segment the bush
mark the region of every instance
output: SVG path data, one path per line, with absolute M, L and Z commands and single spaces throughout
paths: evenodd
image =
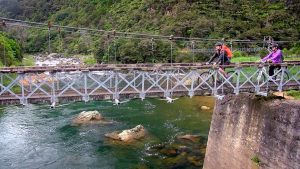
M 86 56 L 84 59 L 84 64 L 89 65 L 93 65 L 97 63 L 97 61 L 94 57 L 90 56 Z
M 239 57 L 243 57 L 242 52 L 240 51 L 234 51 L 233 54 L 233 58 Z
M 291 91 L 287 91 L 287 93 L 288 95 L 296 98 L 296 99 L 300 99 L 300 91 L 294 90 L 289 90 Z
M 15 40 L 8 38 L 9 37 L 5 34 L 0 32 L 0 61 L 6 65 L 4 66 L 10 66 L 19 62 L 22 60 L 21 49 L 19 45 Z
M 25 66 L 34 66 L 35 65 L 35 61 L 33 57 L 31 55 L 27 55 L 23 58 L 22 63 L 22 65 Z
M 268 50 L 264 48 L 265 49 L 260 50 L 259 53 L 260 58 L 262 58 L 266 56 L 269 52 Z

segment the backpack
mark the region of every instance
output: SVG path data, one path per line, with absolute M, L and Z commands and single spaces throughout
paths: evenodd
M 230 49 L 230 48 L 223 44 L 222 47 L 222 48 L 226 53 L 228 58 L 231 59 L 233 55 Z

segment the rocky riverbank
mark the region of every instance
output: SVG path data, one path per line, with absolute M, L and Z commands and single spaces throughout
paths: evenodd
M 51 53 L 51 54 L 44 56 L 46 55 L 37 55 L 33 57 L 35 61 L 35 66 L 49 66 L 66 65 L 78 65 L 82 64 L 82 62 L 79 58 L 71 57 L 67 57 L 62 54 L 56 53 Z
M 273 169 L 277 168 L 284 169 L 299 169 L 300 167 L 300 116 L 300 102 L 295 100 L 287 100 L 282 97 L 274 96 L 265 97 L 257 96 L 251 94 L 245 93 L 237 96 L 233 95 L 228 95 L 222 100 L 218 100 L 215 107 L 210 129 L 204 165 L 204 169 L 249 169 L 256 168 Z

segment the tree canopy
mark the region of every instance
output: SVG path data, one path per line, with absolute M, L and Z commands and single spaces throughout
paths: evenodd
M 300 2 L 295 0 L 269 0 L 265 1 L 251 0 L 220 0 L 216 1 L 210 0 L 203 0 L 199 1 L 193 0 L 96 0 L 67 0 L 63 1 L 59 0 L 0 0 L 1 7 L 0 14 L 14 18 L 39 22 L 45 22 L 50 21 L 57 24 L 79 27 L 86 27 L 107 30 L 115 30 L 129 32 L 140 32 L 152 34 L 169 35 L 188 37 L 209 38 L 214 38 L 219 39 L 224 38 L 256 40 L 261 40 L 266 36 L 272 36 L 275 40 L 290 41 L 298 41 L 300 37 L 300 23 L 299 16 Z M 80 53 L 85 54 L 90 53 L 94 53 L 99 62 L 102 60 L 114 55 L 114 51 L 119 52 L 117 57 L 119 61 L 139 62 L 147 60 L 169 60 L 163 55 L 169 55 L 169 49 L 163 49 L 170 46 L 164 42 L 157 42 L 153 44 L 147 40 L 143 41 L 129 41 L 118 39 L 110 39 L 108 43 L 106 38 L 84 34 L 83 32 L 71 33 L 62 32 L 58 33 L 54 31 L 51 34 L 52 42 L 52 49 L 57 51 L 71 53 Z M 31 31 L 28 35 L 29 39 L 24 46 L 25 52 L 38 52 L 47 50 L 47 43 L 48 31 Z M 181 53 L 184 51 L 180 50 L 175 53 L 178 60 L 186 60 Z M 176 43 L 174 47 L 182 47 L 186 44 Z M 155 58 L 149 59 L 153 54 Z M 163 52 L 168 50 L 168 54 Z M 127 49 L 131 47 L 131 51 Z

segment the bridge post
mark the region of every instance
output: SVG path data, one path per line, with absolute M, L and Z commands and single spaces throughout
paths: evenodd
M 115 90 L 113 95 L 113 99 L 119 99 L 118 87 L 119 81 L 118 77 L 119 75 L 117 71 L 114 71 L 115 81 Z
M 191 87 L 188 94 L 190 97 L 191 99 L 194 95 L 194 89 L 195 79 L 198 79 L 196 78 L 197 76 L 195 72 L 195 69 L 193 69 L 191 73 L 191 77 L 192 81 L 191 83 Z
M 88 88 L 87 83 L 87 79 L 89 72 L 88 70 L 82 70 L 83 75 L 84 79 L 84 94 L 83 99 L 86 103 L 87 102 L 89 101 L 89 97 L 88 93 L 87 89 L 88 91 L 87 86 Z
M 234 92 L 237 96 L 239 94 L 240 88 L 240 75 L 242 67 L 241 68 L 240 64 L 237 64 L 236 67 L 237 76 L 236 87 Z
M 3 75 L 4 74 L 0 73 L 0 84 L 4 86 L 3 81 Z M 3 88 L 1 85 L 0 89 L 0 93 L 3 89 Z
M 255 82 L 255 93 L 259 93 L 260 91 L 260 80 L 257 80 L 256 84 Z M 259 65 L 258 67 L 259 71 L 257 72 L 262 72 L 263 71 L 262 68 L 263 70 L 263 65 Z M 262 74 L 263 76 L 263 73 Z M 267 80 L 268 80 L 268 79 L 267 78 Z M 263 81 L 263 83 L 264 83 L 264 82 Z
M 217 88 L 218 88 L 217 85 L 218 71 L 219 67 L 215 65 L 213 65 L 213 72 L 214 82 L 214 86 L 212 92 L 213 95 L 218 95 Z
M 145 72 L 143 71 L 141 72 L 142 76 L 142 89 L 139 97 L 143 100 L 145 99 Z
M 136 77 L 136 73 L 137 72 L 133 71 L 133 79 L 137 78 Z M 133 86 L 136 87 L 136 80 L 133 81 Z
M 170 81 L 169 83 L 170 75 L 170 71 L 168 71 L 166 75 L 167 75 L 166 83 L 167 82 L 166 90 L 164 90 L 164 97 L 170 97 L 169 87 L 170 83 L 169 85 Z
M 22 94 L 20 101 L 20 104 L 26 106 L 27 104 L 27 100 L 25 96 L 24 83 L 22 83 L 23 82 L 24 82 L 25 77 L 25 73 L 23 72 L 18 72 L 18 76 L 21 77 L 21 94 Z
M 281 71 L 280 82 L 278 86 L 278 89 L 276 89 L 280 92 L 282 92 L 283 88 L 283 84 L 285 71 L 287 66 L 286 64 L 282 65 L 281 66 Z
M 50 72 L 52 81 L 51 86 L 51 104 L 52 104 L 58 101 L 56 97 L 55 81 L 55 78 L 56 72 L 52 72 L 54 71 Z

